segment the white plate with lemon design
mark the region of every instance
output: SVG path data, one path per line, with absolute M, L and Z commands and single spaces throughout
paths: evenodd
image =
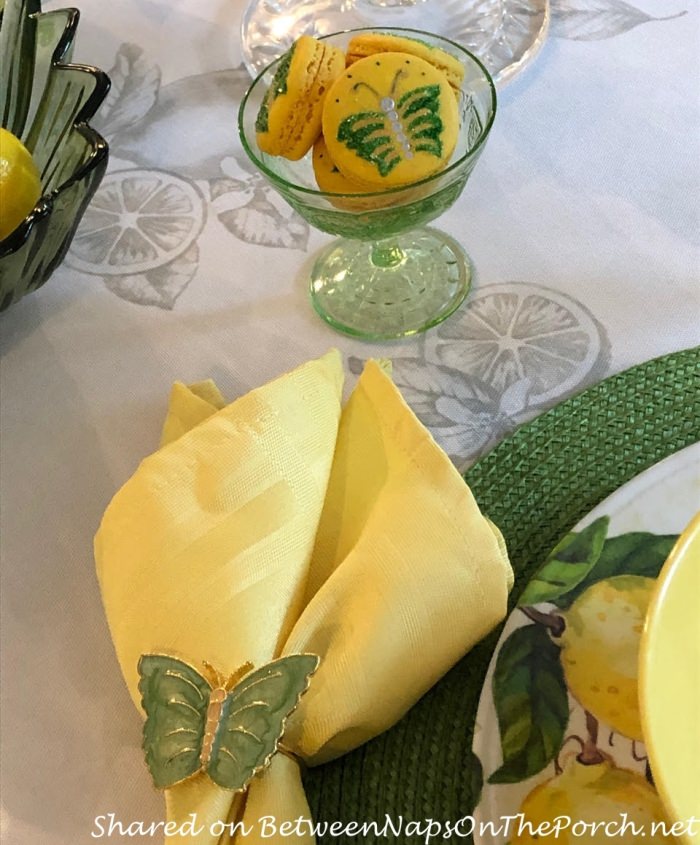
M 661 570 L 677 538 L 694 515 L 700 501 L 700 443 L 674 455 L 633 479 L 591 512 L 552 552 L 523 594 L 507 622 L 489 666 L 477 713 L 473 749 L 483 768 L 484 786 L 476 817 L 475 843 L 482 845 L 519 845 L 541 842 L 524 823 L 512 821 L 508 830 L 503 819 L 520 814 L 535 828 L 562 815 L 571 819 L 572 827 L 549 837 L 563 845 L 570 842 L 631 843 L 641 841 L 664 842 L 677 841 L 651 825 L 669 821 L 656 790 L 642 735 L 637 683 L 639 650 L 646 614 Z M 613 826 L 626 819 L 638 826 L 622 833 Z M 606 834 L 600 823 L 611 824 Z

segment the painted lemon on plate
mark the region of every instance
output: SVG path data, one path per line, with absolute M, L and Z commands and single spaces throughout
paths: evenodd
M 643 740 L 638 694 L 638 657 L 645 618 L 655 583 L 655 579 L 634 575 L 621 575 L 595 583 L 579 596 L 564 614 L 566 628 L 559 641 L 562 650 L 561 659 L 568 688 L 586 710 L 621 734 L 631 739 Z
M 0 240 L 5 239 L 16 229 L 33 209 L 41 195 L 41 180 L 39 171 L 30 153 L 20 140 L 4 128 L 0 128 Z
M 549 838 L 537 835 L 537 828 L 545 822 L 553 823 L 557 817 L 571 818 L 571 827 L 550 838 L 561 845 L 573 843 L 633 845 L 643 840 L 656 843 L 677 841 L 674 837 L 663 835 L 670 826 L 658 795 L 644 777 L 627 769 L 616 767 L 609 759 L 588 766 L 574 758 L 568 762 L 561 773 L 534 788 L 525 799 L 521 807 L 524 822 L 529 822 L 533 829 L 522 823 L 509 845 L 535 845 Z

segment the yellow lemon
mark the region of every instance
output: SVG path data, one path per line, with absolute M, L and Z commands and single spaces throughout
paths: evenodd
M 9 236 L 32 210 L 41 195 L 41 186 L 40 175 L 31 155 L 21 141 L 5 129 L 0 128 L 0 241 Z
M 532 790 L 521 806 L 522 822 L 515 821 L 515 835 L 510 839 L 511 845 L 535 845 L 551 839 L 562 845 L 572 843 L 632 845 L 644 841 L 657 843 L 677 841 L 667 832 L 671 829 L 660 800 L 652 786 L 641 775 L 626 769 L 618 768 L 608 760 L 591 765 L 582 764 L 575 758 L 566 764 L 563 772 Z M 550 832 L 548 838 L 539 827 L 545 823 L 554 824 L 560 818 L 557 838 Z
M 655 579 L 630 575 L 620 575 L 594 584 L 578 597 L 564 615 L 567 627 L 560 640 L 562 665 L 569 690 L 586 710 L 619 733 L 631 739 L 643 740 L 638 699 L 638 657 L 641 637 Z

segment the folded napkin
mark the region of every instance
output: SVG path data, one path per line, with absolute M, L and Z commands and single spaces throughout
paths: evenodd
M 227 405 L 212 382 L 174 386 L 160 449 L 145 460 L 108 506 L 95 541 L 97 571 L 110 630 L 124 677 L 136 706 L 140 709 L 139 660 L 145 654 L 168 655 L 202 671 L 205 662 L 227 676 L 248 662 L 259 668 L 284 655 L 317 654 L 321 662 L 285 727 L 283 753 L 277 753 L 243 792 L 228 791 L 201 772 L 165 790 L 168 820 L 180 825 L 196 814 L 198 835 L 166 839 L 204 845 L 262 842 L 259 818 L 273 815 L 278 822 L 310 816 L 301 781 L 299 760 L 313 766 L 342 755 L 392 726 L 458 660 L 503 618 L 513 577 L 500 533 L 480 512 L 467 485 L 406 404 L 379 364 L 369 361 L 347 405 L 341 410 L 343 372 L 339 354 L 332 352 Z M 220 822 L 241 821 L 253 831 L 247 836 L 222 834 Z M 306 833 L 292 840 L 306 845 L 315 839 Z

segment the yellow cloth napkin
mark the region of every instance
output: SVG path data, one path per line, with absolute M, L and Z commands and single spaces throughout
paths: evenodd
M 212 382 L 173 387 L 161 448 L 143 462 L 109 505 L 95 541 L 97 570 L 106 613 L 120 664 L 136 707 L 140 707 L 137 664 L 142 653 L 168 654 L 199 667 L 204 660 L 228 674 L 249 660 L 258 667 L 285 654 L 309 652 L 321 655 L 321 665 L 287 726 L 284 744 L 311 766 L 342 755 L 390 727 L 463 655 L 504 617 L 512 575 L 500 533 L 480 512 L 467 485 L 411 411 L 379 364 L 370 361 L 341 414 L 343 372 L 339 354 L 332 352 L 226 405 Z M 182 824 L 195 812 L 201 834 L 168 840 L 204 845 L 261 843 L 258 819 L 274 815 L 278 822 L 310 816 L 296 762 L 280 753 L 242 796 L 226 791 L 201 774 L 165 792 L 168 819 Z M 214 822 L 239 819 L 254 830 L 248 837 L 222 835 Z M 307 834 L 293 842 L 313 843 Z

